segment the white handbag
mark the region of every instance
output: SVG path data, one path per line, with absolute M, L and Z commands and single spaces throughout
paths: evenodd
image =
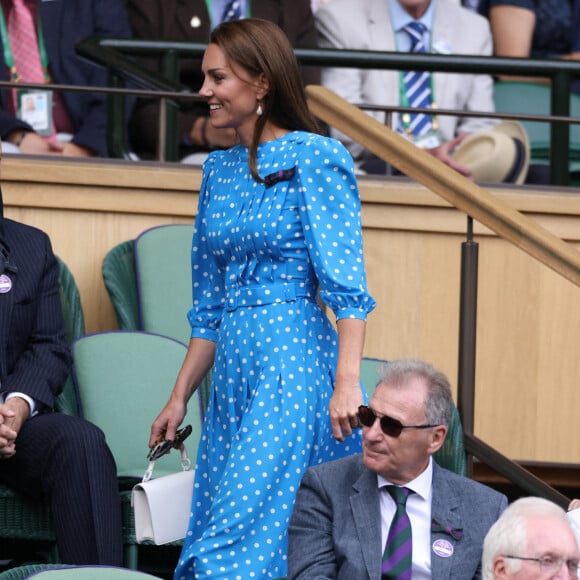
M 146 540 L 150 540 L 159 545 L 183 539 L 188 529 L 191 507 L 194 477 L 194 472 L 191 468 L 191 463 L 184 448 L 181 452 L 181 464 L 183 471 L 157 478 L 151 479 L 154 467 L 155 461 L 151 461 L 141 483 L 134 485 L 132 492 L 132 504 L 134 512 L 136 542 L 140 543 Z

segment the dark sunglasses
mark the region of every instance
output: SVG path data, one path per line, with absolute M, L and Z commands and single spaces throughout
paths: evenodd
M 371 427 L 375 422 L 377 418 L 379 419 L 381 428 L 384 434 L 397 439 L 400 435 L 403 429 L 425 429 L 439 426 L 437 425 L 428 424 L 422 425 L 403 425 L 401 422 L 386 415 L 380 417 L 369 407 L 365 405 L 361 405 L 358 409 L 358 417 L 361 424 L 367 427 Z
M 177 449 L 192 432 L 192 425 L 187 425 L 187 426 L 177 431 L 176 434 L 175 439 L 171 440 L 165 440 L 158 442 L 149 452 L 146 458 L 152 461 L 156 460 L 167 453 L 172 449 Z

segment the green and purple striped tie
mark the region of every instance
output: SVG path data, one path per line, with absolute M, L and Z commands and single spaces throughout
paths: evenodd
M 396 503 L 396 510 L 390 527 L 382 562 L 382 580 L 411 580 L 412 566 L 412 535 L 411 524 L 406 511 L 406 502 L 409 495 L 414 492 L 406 487 L 399 487 L 390 485 L 386 488 Z

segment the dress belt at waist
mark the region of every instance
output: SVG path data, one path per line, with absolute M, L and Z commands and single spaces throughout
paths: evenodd
M 243 286 L 239 286 L 232 290 L 227 296 L 225 310 L 231 311 L 241 307 L 264 305 L 293 301 L 299 298 L 307 298 L 314 301 L 316 298 L 316 289 L 310 285 L 292 284 L 281 284 L 267 287 Z

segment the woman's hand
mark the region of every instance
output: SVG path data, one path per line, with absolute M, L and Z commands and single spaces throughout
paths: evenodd
M 329 413 L 334 437 L 339 441 L 343 441 L 352 434 L 352 429 L 358 427 L 358 407 L 364 403 L 363 394 L 359 383 L 360 375 L 360 369 L 366 326 L 366 322 L 360 319 L 352 318 L 344 318 L 337 321 L 337 327 L 339 342 L 338 357 L 334 392 L 329 404 Z
M 353 429 L 359 426 L 358 415 L 358 407 L 364 403 L 363 396 L 361 389 L 358 383 L 341 385 L 338 379 L 335 385 L 334 393 L 329 404 L 329 410 L 332 428 L 334 437 L 339 441 L 344 441 L 346 437 L 351 435 Z
M 185 401 L 181 401 L 177 398 L 172 396 L 153 423 L 151 429 L 149 444 L 150 449 L 158 443 L 166 439 L 172 441 L 175 437 L 175 433 L 181 424 L 186 414 L 187 408 Z

